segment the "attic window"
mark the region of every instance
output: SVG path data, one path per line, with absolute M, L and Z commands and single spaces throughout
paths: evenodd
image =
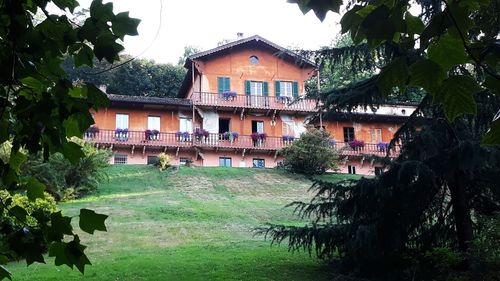
M 254 65 L 260 64 L 259 63 L 259 58 L 256 56 L 250 56 L 249 59 L 250 63 Z

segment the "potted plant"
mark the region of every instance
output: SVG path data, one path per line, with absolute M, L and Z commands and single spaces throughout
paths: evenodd
M 233 91 L 225 91 L 221 93 L 221 97 L 225 100 L 234 100 L 234 99 L 237 95 L 237 93 Z
M 207 130 L 200 128 L 196 128 L 196 129 L 194 133 L 195 136 L 198 141 L 202 141 L 206 139 L 209 136 L 209 132 Z
M 239 135 L 239 133 L 237 132 L 232 132 L 230 136 L 230 138 L 231 142 L 238 139 Z M 232 141 L 231 139 L 232 137 Z
M 159 130 L 153 129 L 152 132 L 152 136 L 154 140 L 158 140 L 160 135 L 160 134 Z
M 176 138 L 177 136 L 178 141 L 182 142 L 189 141 L 190 133 L 186 131 L 187 132 L 184 132 L 180 131 L 176 133 Z
M 119 141 L 127 141 L 128 139 L 128 130 L 127 128 L 123 129 L 117 128 L 115 131 L 115 138 Z
M 380 142 L 377 144 L 377 148 L 380 152 L 384 152 L 388 150 L 387 149 L 389 148 L 389 143 L 385 142 Z
M 337 143 L 338 142 L 334 139 L 330 139 L 329 141 L 329 145 L 333 148 L 335 148 Z
M 275 97 L 277 98 L 277 102 L 287 104 L 291 101 L 291 97 L 285 96 L 277 96 L 279 97 Z
M 145 129 L 145 138 L 146 140 L 150 140 L 151 138 L 152 133 L 151 130 L 147 129 L 146 131 Z
M 353 140 L 349 142 L 348 141 L 349 146 L 354 150 L 358 151 L 359 150 L 365 146 L 365 142 L 362 140 Z
M 289 144 L 294 141 L 295 137 L 294 139 L 294 136 L 291 136 L 286 135 L 282 136 L 282 139 L 285 144 Z
M 85 137 L 89 139 L 93 139 L 97 134 L 98 132 L 99 134 L 99 129 L 96 125 L 92 125 L 87 129 L 85 133 Z
M 261 133 L 255 132 L 251 134 L 251 138 L 253 142 L 254 146 L 258 146 L 262 145 L 266 138 L 267 138 L 267 134 L 265 133 Z

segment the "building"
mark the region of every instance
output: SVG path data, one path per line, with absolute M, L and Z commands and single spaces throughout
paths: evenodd
M 318 73 L 313 63 L 259 36 L 255 36 L 239 40 L 190 56 L 184 65 L 188 70 L 177 98 L 158 98 L 109 95 L 111 102 L 110 107 L 94 113 L 97 129 L 91 129 L 84 136 L 98 145 L 112 147 L 114 154 L 113 163 L 145 164 L 153 162 L 158 152 L 166 152 L 172 155 L 174 164 L 181 164 L 190 161 L 199 166 L 264 167 L 275 167 L 281 159 L 277 152 L 306 131 L 306 124 L 321 126 L 332 135 L 332 146 L 340 150 L 343 172 L 369 174 L 377 173 L 377 163 L 367 160 L 373 154 L 381 156 L 386 154 L 386 144 L 394 133 L 415 108 L 411 106 L 393 105 L 382 106 L 376 112 L 358 110 L 352 114 L 341 114 L 330 116 L 320 123 L 311 117 L 318 112 L 317 101 L 305 97 L 305 81 Z

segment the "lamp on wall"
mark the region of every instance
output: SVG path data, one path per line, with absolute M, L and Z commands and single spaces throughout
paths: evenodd
M 276 125 L 276 121 L 275 120 L 271 120 L 270 123 L 270 125 L 274 127 Z

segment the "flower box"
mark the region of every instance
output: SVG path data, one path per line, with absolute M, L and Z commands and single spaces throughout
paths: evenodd
M 159 131 L 157 130 L 149 130 L 149 129 L 145 131 L 145 139 L 148 140 L 158 140 L 159 138 Z
M 354 150 L 360 150 L 365 146 L 365 142 L 361 140 L 355 140 L 348 142 L 349 146 Z
M 255 132 L 251 134 L 251 138 L 253 142 L 254 146 L 260 146 L 264 143 L 266 138 L 267 138 L 267 134 L 265 133 L 259 133 Z
M 127 128 L 123 129 L 117 128 L 115 131 L 115 139 L 118 141 L 127 141 L 129 137 L 129 132 Z
M 200 128 L 196 128 L 194 134 L 195 136 L 198 141 L 202 141 L 206 139 L 209 135 L 209 132 L 207 130 Z
M 180 142 L 186 142 L 190 140 L 190 133 L 186 131 L 187 132 L 182 132 L 180 131 L 176 133 L 177 140 Z
M 220 92 L 220 97 L 225 100 L 233 100 L 235 97 L 236 99 L 237 93 L 233 91 L 226 91 L 221 93 Z
M 277 99 L 275 100 L 279 103 L 282 103 L 287 104 L 291 102 L 292 100 L 292 98 L 287 96 L 279 96 L 275 98 Z
M 93 125 L 89 127 L 84 134 L 85 138 L 88 139 L 93 139 L 99 132 L 99 128 L 95 125 Z
M 238 139 L 239 135 L 239 133 L 235 132 L 226 132 L 222 134 L 222 140 L 227 140 L 231 142 L 232 142 L 237 139 Z
M 377 149 L 381 152 L 386 152 L 389 147 L 389 143 L 385 142 L 379 142 L 377 145 Z

